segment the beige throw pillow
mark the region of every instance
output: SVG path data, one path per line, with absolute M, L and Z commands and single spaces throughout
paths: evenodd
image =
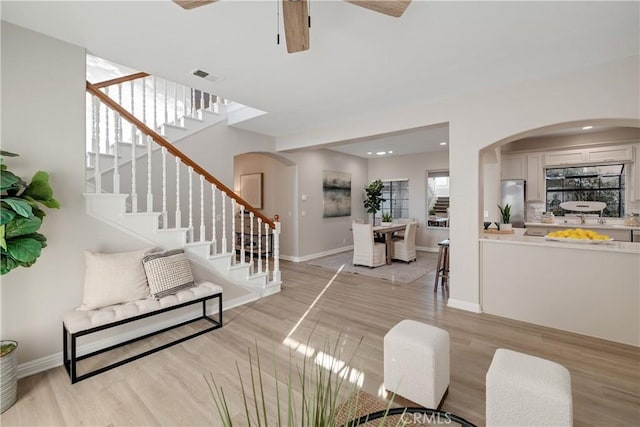
M 151 295 L 142 263 L 142 258 L 154 249 L 149 248 L 130 252 L 114 253 L 109 254 L 86 250 L 85 255 L 86 267 L 83 302 L 80 309 L 88 310 L 147 298 Z

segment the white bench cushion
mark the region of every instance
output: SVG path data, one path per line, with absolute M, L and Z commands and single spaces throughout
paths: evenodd
M 68 312 L 63 316 L 63 321 L 68 331 L 72 334 L 99 326 L 111 323 L 176 305 L 203 297 L 224 292 L 221 286 L 208 282 L 202 282 L 193 287 L 180 291 L 173 295 L 166 296 L 159 299 L 151 298 L 143 299 L 121 304 L 117 304 L 92 310 L 76 310 Z

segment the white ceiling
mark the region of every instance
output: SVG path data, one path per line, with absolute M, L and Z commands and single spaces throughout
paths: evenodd
M 276 45 L 276 1 L 223 0 L 188 12 L 169 1 L 92 1 L 46 2 L 2 0 L 1 19 L 87 48 L 90 53 L 124 65 L 209 91 L 269 113 L 241 125 L 246 129 L 275 136 L 310 130 L 375 110 L 390 108 L 420 99 L 436 99 L 531 79 L 637 54 L 640 50 L 640 2 L 447 2 L 413 1 L 401 18 L 392 18 L 337 0 L 312 0 L 310 7 L 312 20 L 310 50 L 288 55 L 284 43 Z M 336 149 L 354 154 L 375 150 L 375 144 L 400 151 L 407 144 L 411 150 L 429 151 L 442 137 L 442 126 L 410 131 L 406 136 L 386 136 L 372 141 L 358 141 Z M 213 83 L 189 75 L 196 67 L 222 77 Z

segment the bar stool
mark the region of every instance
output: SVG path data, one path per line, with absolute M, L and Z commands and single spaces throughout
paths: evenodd
M 439 249 L 438 258 L 436 268 L 435 280 L 434 285 L 434 292 L 437 292 L 439 279 L 441 279 L 441 284 L 444 290 L 449 291 L 448 279 L 449 271 L 449 252 L 450 240 L 446 239 L 438 242 Z

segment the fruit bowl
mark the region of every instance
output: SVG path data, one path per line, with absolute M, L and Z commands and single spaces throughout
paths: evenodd
M 571 229 L 559 230 L 554 232 L 548 233 L 545 237 L 547 240 L 565 242 L 587 244 L 598 244 L 607 243 L 614 240 L 610 237 L 591 230 L 586 230 L 579 228 L 575 229 Z

